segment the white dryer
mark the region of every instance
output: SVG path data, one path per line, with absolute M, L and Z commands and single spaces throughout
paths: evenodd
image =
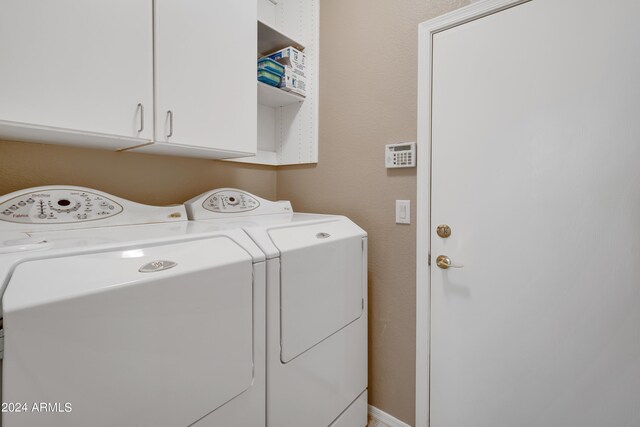
M 242 230 L 221 230 L 187 221 L 184 206 L 162 207 L 145 206 L 90 189 L 68 186 L 30 188 L 0 197 L 0 270 L 3 346 L 2 375 L 3 427 L 109 426 L 172 427 L 256 427 L 265 425 L 265 256 Z
M 367 234 L 345 216 L 321 215 L 293 213 L 290 202 L 272 202 L 240 190 L 226 188 L 211 191 L 188 201 L 186 206 L 189 219 L 232 228 L 242 227 L 266 255 L 267 261 L 267 425 L 271 427 L 364 427 L 367 423 Z

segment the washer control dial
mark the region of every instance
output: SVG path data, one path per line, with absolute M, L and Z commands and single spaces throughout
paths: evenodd
M 123 212 L 124 208 L 116 202 L 102 195 L 86 191 L 80 191 L 72 189 L 53 189 L 45 191 L 26 193 L 8 200 L 0 204 L 0 220 L 10 222 L 28 224 L 61 223 L 75 223 L 96 220 L 111 217 Z
M 224 213 L 234 213 L 250 211 L 260 207 L 260 202 L 256 199 L 247 193 L 235 190 L 222 190 L 214 193 L 203 202 L 203 208 L 211 212 Z

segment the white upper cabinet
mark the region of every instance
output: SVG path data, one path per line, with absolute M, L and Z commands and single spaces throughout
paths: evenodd
M 155 143 L 136 150 L 163 153 L 180 152 L 191 156 L 224 158 L 255 154 L 257 145 L 256 74 L 256 27 L 257 5 L 255 0 L 226 0 L 222 1 L 200 0 L 155 0 L 155 34 L 156 124 Z
M 28 0 L 0 0 L 0 140 L 18 140 L 122 150 L 131 149 L 138 151 L 191 157 L 224 158 L 255 155 L 257 151 L 257 94 L 256 87 L 257 5 L 255 0 Z
M 0 139 L 28 140 L 120 149 L 148 142 L 153 138 L 153 17 L 152 3 L 148 0 L 79 1 L 75 0 L 1 0 L 0 6 Z

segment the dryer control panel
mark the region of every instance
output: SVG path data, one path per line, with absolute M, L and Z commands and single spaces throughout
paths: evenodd
M 67 189 L 54 189 L 54 190 L 26 193 L 0 203 L 0 219 L 11 222 L 31 224 L 46 223 L 64 223 L 88 221 L 120 214 L 124 210 L 121 205 L 106 196 L 87 191 L 83 191 Z
M 263 199 L 244 191 L 231 188 L 223 188 L 214 190 L 202 194 L 184 203 L 185 204 L 189 219 L 206 219 L 268 214 L 283 213 L 293 213 L 290 202 L 286 201 L 278 201 L 276 202 Z
M 143 224 L 164 222 L 187 221 L 187 215 L 183 205 L 163 207 L 144 205 L 84 187 L 64 186 L 48 186 L 27 189 L 0 196 L 0 231 L 42 231 L 105 226 Z
M 203 203 L 203 208 L 212 212 L 224 212 L 231 213 L 251 211 L 259 207 L 261 203 L 253 196 L 244 192 L 236 190 L 220 190 L 210 195 Z

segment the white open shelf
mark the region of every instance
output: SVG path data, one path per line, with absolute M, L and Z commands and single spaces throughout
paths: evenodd
M 257 81 L 257 154 L 253 156 L 227 160 L 237 162 L 277 166 L 288 165 L 318 163 L 318 100 L 319 0 L 258 0 L 257 38 L 257 58 L 290 46 L 304 52 L 306 59 L 306 97 L 285 91 Z
M 297 41 L 278 30 L 258 20 L 257 22 L 258 28 L 258 51 L 259 55 L 266 55 L 284 48 L 287 47 L 292 46 L 301 51 L 305 50 L 305 46 Z
M 257 164 L 275 166 L 281 165 L 277 155 L 276 151 L 264 150 L 258 149 L 256 155 L 251 157 L 244 157 L 232 159 L 224 159 L 226 160 L 243 163 Z
M 271 107 L 281 107 L 287 105 L 299 103 L 303 102 L 306 99 L 303 96 L 277 88 L 261 82 L 258 82 L 258 103 L 264 105 Z

